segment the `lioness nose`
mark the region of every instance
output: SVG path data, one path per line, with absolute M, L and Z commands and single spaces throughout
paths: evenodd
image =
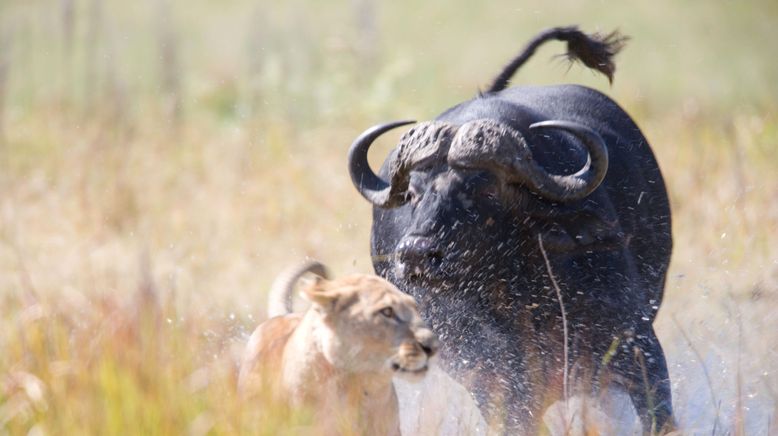
M 420 345 L 423 351 L 430 357 L 431 357 L 437 353 L 439 346 L 438 340 L 436 336 L 430 329 L 425 328 L 420 330 L 415 334 L 416 338 Z

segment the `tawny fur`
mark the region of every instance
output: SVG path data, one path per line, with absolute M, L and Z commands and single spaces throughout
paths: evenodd
M 336 280 L 320 277 L 303 289 L 303 294 L 312 304 L 304 314 L 287 313 L 272 318 L 258 326 L 249 340 L 241 365 L 238 384 L 241 391 L 247 398 L 258 392 L 269 393 L 296 406 L 307 407 L 314 411 L 317 431 L 329 434 L 341 434 L 345 431 L 363 434 L 400 435 L 397 398 L 391 379 L 397 373 L 419 376 L 425 375 L 429 359 L 437 350 L 437 340 L 421 321 L 414 300 L 383 279 L 367 275 L 353 275 Z M 285 306 L 294 283 L 287 280 L 287 290 L 274 292 L 274 310 Z M 308 270 L 325 271 L 319 263 L 309 262 Z M 290 276 L 300 277 L 306 268 L 297 267 Z

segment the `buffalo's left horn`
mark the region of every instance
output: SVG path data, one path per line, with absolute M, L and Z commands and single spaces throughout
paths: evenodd
M 533 160 L 526 163 L 526 167 L 516 172 L 516 175 L 534 191 L 549 199 L 562 202 L 582 199 L 592 193 L 602 182 L 607 172 L 608 166 L 608 152 L 605 142 L 598 133 L 583 125 L 574 122 L 558 120 L 551 120 L 531 124 L 529 129 L 561 129 L 572 134 L 584 144 L 588 152 L 587 163 L 573 175 L 558 175 L 550 174 Z
M 367 158 L 368 151 L 372 143 L 382 134 L 392 129 L 416 122 L 409 120 L 403 120 L 374 126 L 362 133 L 352 144 L 348 152 L 349 172 L 353 183 L 362 196 L 376 206 L 385 208 L 398 207 L 407 201 L 405 191 L 393 183 L 388 183 L 375 174 L 370 168 Z

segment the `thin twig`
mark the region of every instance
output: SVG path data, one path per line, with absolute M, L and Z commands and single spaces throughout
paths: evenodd
M 564 366 L 563 369 L 563 393 L 565 402 L 567 402 L 569 398 L 568 383 L 569 363 L 568 356 L 568 332 L 566 311 L 563 302 L 561 290 L 552 271 L 551 265 L 548 257 L 543 245 L 542 236 L 538 233 L 538 241 L 540 250 L 544 259 L 547 271 L 556 293 L 561 312 L 563 333 L 564 338 L 563 349 Z
M 635 346 L 633 349 L 635 359 L 640 363 L 641 371 L 649 413 L 651 421 L 650 435 L 657 435 L 656 409 L 654 399 L 653 390 L 649 381 L 647 367 L 645 361 L 645 357 L 642 351 L 639 347 Z

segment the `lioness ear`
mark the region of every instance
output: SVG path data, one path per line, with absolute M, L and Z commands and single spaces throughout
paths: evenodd
M 303 297 L 312 303 L 327 309 L 333 308 L 338 298 L 337 293 L 328 289 L 328 285 L 329 281 L 319 276 L 316 276 L 311 283 L 303 288 L 302 293 Z

